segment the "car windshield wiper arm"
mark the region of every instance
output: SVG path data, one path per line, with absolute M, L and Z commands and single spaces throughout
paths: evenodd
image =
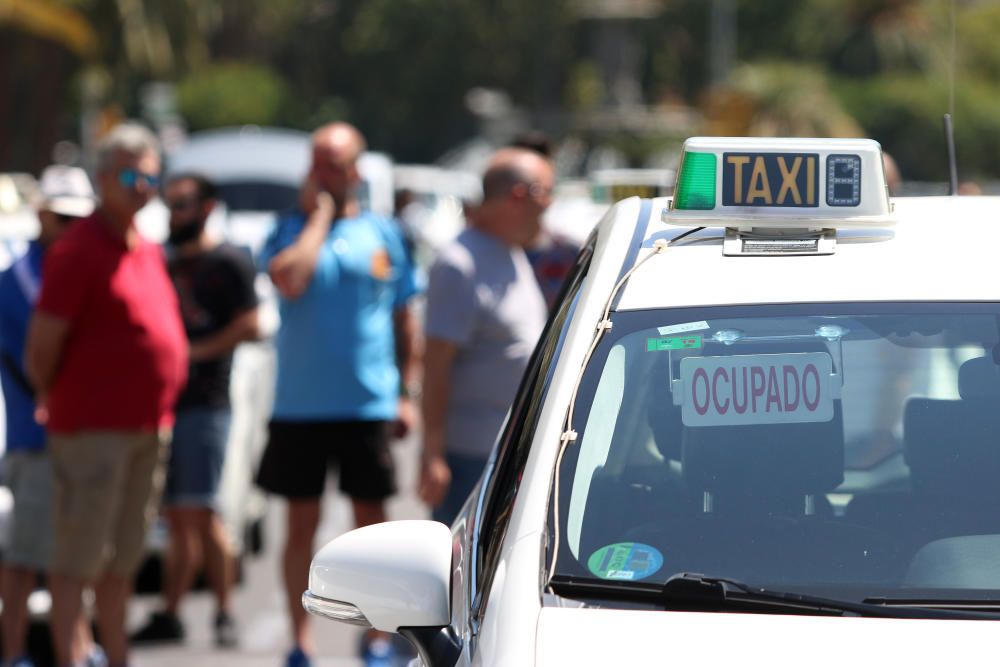
M 1000 600 L 992 599 L 905 598 L 871 597 L 863 600 L 863 604 L 899 608 L 922 608 L 968 610 L 979 610 L 995 612 L 1000 612 Z
M 849 601 L 837 600 L 753 587 L 741 581 L 720 577 L 712 577 L 697 573 L 682 572 L 671 576 L 663 585 L 662 591 L 666 601 L 713 604 L 718 607 L 737 605 L 761 606 L 778 611 L 784 610 L 818 614 L 872 616 L 889 616 L 888 609 Z
M 585 597 L 632 600 L 656 603 L 673 610 L 706 611 L 784 612 L 805 614 L 899 618 L 996 619 L 997 615 L 983 612 L 961 611 L 922 607 L 898 607 L 824 598 L 754 587 L 733 579 L 706 576 L 698 573 L 683 572 L 672 575 L 663 585 L 607 581 L 558 576 L 552 580 L 554 590 Z

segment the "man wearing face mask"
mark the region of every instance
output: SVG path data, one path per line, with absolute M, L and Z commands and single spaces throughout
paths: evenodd
M 218 510 L 217 499 L 230 423 L 229 383 L 233 352 L 240 342 L 259 338 L 257 301 L 254 285 L 255 270 L 248 255 L 234 246 L 214 240 L 204 229 L 215 204 L 216 188 L 207 178 L 196 173 L 174 175 L 167 183 L 162 197 L 170 212 L 170 231 L 167 245 L 168 269 L 176 290 L 190 347 L 190 362 L 187 385 L 179 399 L 164 496 L 164 504 L 170 532 L 163 611 L 153 614 L 148 623 L 131 638 L 136 642 L 181 641 L 185 633 L 178 614 L 179 604 L 202 565 L 216 597 L 215 638 L 217 645 L 229 648 L 237 643 L 236 629 L 228 601 L 236 564 Z

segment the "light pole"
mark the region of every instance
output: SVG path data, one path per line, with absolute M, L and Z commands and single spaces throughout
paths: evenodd
M 710 80 L 712 87 L 720 87 L 727 84 L 735 53 L 737 30 L 735 0 L 712 0 L 711 5 L 709 49 L 710 47 Z

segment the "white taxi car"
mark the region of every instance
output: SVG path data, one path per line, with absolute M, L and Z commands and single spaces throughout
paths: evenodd
M 451 529 L 433 522 L 395 522 L 368 527 L 340 536 L 315 555 L 303 603 L 313 614 L 402 633 L 416 645 L 424 665 L 727 665 L 958 664 L 978 662 L 991 653 L 1000 620 L 1000 285 L 996 269 L 1000 200 L 980 198 L 888 199 L 879 144 L 866 140 L 695 139 L 687 140 L 673 198 L 627 199 L 609 211 L 588 242 L 540 341 L 480 485 Z

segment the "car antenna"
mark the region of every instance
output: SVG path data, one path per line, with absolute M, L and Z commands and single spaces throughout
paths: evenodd
M 949 171 L 949 195 L 954 196 L 958 194 L 958 188 L 957 169 L 953 128 L 951 113 L 945 113 L 943 117 L 944 129 L 947 148 Z
M 950 43 L 949 80 L 949 110 L 944 115 L 943 119 L 949 169 L 949 196 L 956 196 L 958 192 L 957 162 L 956 157 L 953 124 L 953 119 L 955 107 L 955 76 L 956 54 L 956 27 L 955 0 L 950 1 L 950 24 L 951 30 Z

